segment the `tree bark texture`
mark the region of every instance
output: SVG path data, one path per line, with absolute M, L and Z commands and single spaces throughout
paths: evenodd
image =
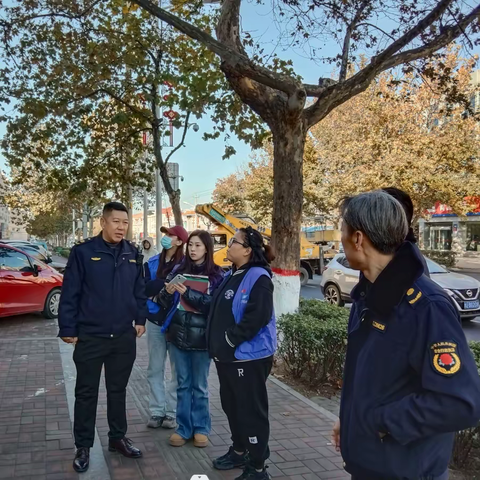
M 299 267 L 300 238 L 303 198 L 303 157 L 307 131 L 303 122 L 299 121 L 295 123 L 281 123 L 273 129 L 274 157 L 273 167 L 274 173 L 274 194 L 272 224 L 272 245 L 277 255 L 274 264 L 275 268 L 290 271 L 298 271 Z

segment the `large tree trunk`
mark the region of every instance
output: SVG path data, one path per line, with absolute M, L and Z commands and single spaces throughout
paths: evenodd
M 274 148 L 274 193 L 272 231 L 272 244 L 277 256 L 274 263 L 275 303 L 275 311 L 277 316 L 295 311 L 298 306 L 300 293 L 299 263 L 300 239 L 303 198 L 303 157 L 307 131 L 305 124 L 300 120 L 289 124 L 288 120 L 272 128 Z

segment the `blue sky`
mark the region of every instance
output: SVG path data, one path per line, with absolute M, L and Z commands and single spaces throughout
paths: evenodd
M 184 177 L 184 181 L 180 185 L 182 192 L 182 200 L 193 204 L 196 193 L 200 203 L 209 201 L 217 179 L 232 173 L 242 167 L 249 159 L 252 149 L 232 136 L 230 143 L 237 151 L 236 155 L 227 160 L 222 160 L 225 145 L 222 139 L 206 142 L 202 140 L 202 132 L 211 131 L 213 124 L 207 117 L 197 121 L 200 130 L 196 133 L 190 128 L 185 147 L 177 152 L 171 160 L 180 164 L 180 175 Z M 260 6 L 254 1 L 244 3 L 242 10 L 242 21 L 243 29 L 247 31 L 264 46 L 266 52 L 276 52 L 278 56 L 286 60 L 291 59 L 294 63 L 296 72 L 304 78 L 307 83 L 316 83 L 319 77 L 330 76 L 332 66 L 323 66 L 315 63 L 305 55 L 290 48 L 284 49 L 278 46 L 279 33 L 270 10 L 271 6 Z M 332 44 L 325 46 L 322 50 L 322 55 L 335 55 L 339 48 Z M 5 134 L 5 124 L 0 123 L 0 138 Z M 0 152 L 0 168 L 5 170 L 5 161 Z M 182 204 L 182 208 L 186 209 L 191 208 L 186 204 Z M 180 132 L 176 131 L 174 135 L 177 139 Z

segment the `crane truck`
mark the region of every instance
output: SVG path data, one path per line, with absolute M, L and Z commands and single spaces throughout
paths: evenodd
M 214 260 L 216 264 L 225 269 L 231 268 L 231 264 L 227 258 L 228 243 L 230 240 L 240 228 L 252 227 L 260 232 L 268 243 L 271 238 L 271 230 L 257 224 L 252 218 L 247 215 L 234 214 L 228 214 L 214 204 L 201 204 L 196 206 L 196 213 L 205 217 L 216 226 L 216 230 L 210 232 L 214 242 Z M 306 285 L 309 279 L 312 279 L 314 273 L 321 274 L 320 247 L 308 241 L 305 237 L 300 236 L 300 263 L 299 267 L 301 286 Z

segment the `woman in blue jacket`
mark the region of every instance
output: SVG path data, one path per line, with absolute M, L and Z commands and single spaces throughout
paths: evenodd
M 224 470 L 244 467 L 244 473 L 236 480 L 265 480 L 269 478 L 265 468 L 265 461 L 270 455 L 268 444 L 270 429 L 268 415 L 268 399 L 266 381 L 272 368 L 277 339 L 273 302 L 273 290 L 272 275 L 269 265 L 274 258 L 271 248 L 265 244 L 262 235 L 257 231 L 249 227 L 237 232 L 230 242 L 227 257 L 233 264 L 233 269 L 215 293 L 212 300 L 207 335 L 210 356 L 214 359 L 220 382 L 220 392 L 222 407 L 228 418 L 233 444 L 227 453 L 213 462 L 215 469 Z
M 147 373 L 150 390 L 149 408 L 151 417 L 147 424 L 148 428 L 162 428 L 173 429 L 176 425 L 176 397 L 177 381 L 173 364 L 171 360 L 171 381 L 165 381 L 165 368 L 168 350 L 168 346 L 165 334 L 160 331 L 165 319 L 165 311 L 152 299 L 158 295 L 164 286 L 166 277 L 184 260 L 184 245 L 188 239 L 188 232 L 181 226 L 176 226 L 172 228 L 161 227 L 161 231 L 164 235 L 161 240 L 162 252 L 150 258 L 145 265 L 145 282 L 147 299 L 147 305 L 149 312 L 147 326 L 147 338 L 149 354 L 149 363 Z

